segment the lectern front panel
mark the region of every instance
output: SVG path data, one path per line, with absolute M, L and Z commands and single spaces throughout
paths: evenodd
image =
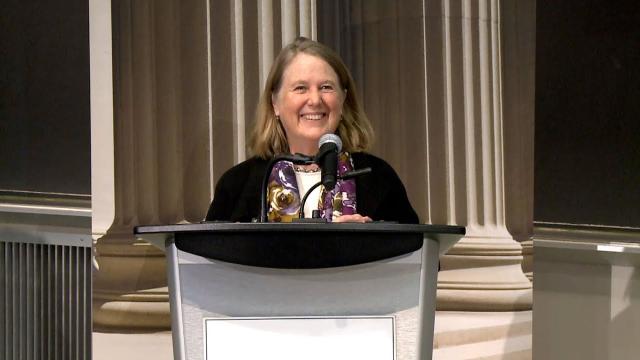
M 228 263 L 202 257 L 178 250 L 179 282 L 186 353 L 188 359 L 204 359 L 203 318 L 288 317 L 313 316 L 375 316 L 390 315 L 395 317 L 397 360 L 416 359 L 418 329 L 420 325 L 419 307 L 422 249 L 402 256 L 359 265 L 319 269 L 279 269 L 255 267 Z

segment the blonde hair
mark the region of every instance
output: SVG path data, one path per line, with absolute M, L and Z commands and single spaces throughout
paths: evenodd
M 289 153 L 289 148 L 287 138 L 283 127 L 273 110 L 273 95 L 279 91 L 284 71 L 297 54 L 303 53 L 321 58 L 331 66 L 338 76 L 338 80 L 346 95 L 343 105 L 342 117 L 335 133 L 341 138 L 344 151 L 354 152 L 367 150 L 373 140 L 373 129 L 357 98 L 355 83 L 348 69 L 338 55 L 328 47 L 318 42 L 300 36 L 290 44 L 283 48 L 272 65 L 257 107 L 255 122 L 249 142 L 250 148 L 254 155 L 264 158 L 269 158 L 280 153 Z

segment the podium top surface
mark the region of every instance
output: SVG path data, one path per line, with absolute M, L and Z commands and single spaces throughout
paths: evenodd
M 407 254 L 421 248 L 425 237 L 438 242 L 440 253 L 443 253 L 465 234 L 465 228 L 457 226 L 404 224 L 386 222 L 360 223 L 245 223 L 208 222 L 195 224 L 157 225 L 137 226 L 133 233 L 163 249 L 169 238 L 179 250 L 196 255 L 237 264 L 277 268 L 316 268 L 344 266 L 364 263 Z
M 412 233 L 452 235 L 465 235 L 465 228 L 460 226 L 444 225 L 410 224 L 400 224 L 392 222 L 382 222 L 360 223 L 241 223 L 219 222 L 207 222 L 188 224 L 162 225 L 148 225 L 138 226 L 134 228 L 134 233 L 140 235 L 148 234 L 171 233 L 210 232 L 225 232 L 229 231 L 240 232 L 349 232 L 382 233 Z

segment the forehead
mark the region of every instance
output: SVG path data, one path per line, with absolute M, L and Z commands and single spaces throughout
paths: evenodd
M 322 58 L 304 53 L 299 53 L 289 63 L 284 70 L 282 77 L 283 83 L 290 83 L 300 81 L 332 81 L 338 84 L 338 77 L 334 69 Z

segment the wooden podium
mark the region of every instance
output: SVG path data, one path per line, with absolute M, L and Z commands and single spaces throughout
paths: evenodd
M 417 225 L 375 222 L 366 224 L 264 223 L 210 223 L 158 226 L 139 226 L 134 230 L 137 235 L 166 250 L 175 359 L 244 359 L 258 352 L 261 359 L 270 359 L 373 358 L 367 351 L 376 351 L 374 358 L 403 360 L 431 359 L 439 255 L 443 253 L 464 235 L 466 229 L 457 226 Z

